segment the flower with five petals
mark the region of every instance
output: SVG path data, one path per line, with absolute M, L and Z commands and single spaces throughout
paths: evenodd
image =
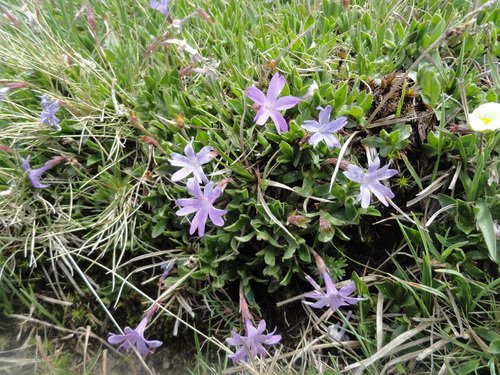
M 320 110 L 319 121 L 311 120 L 304 121 L 304 124 L 300 126 L 308 131 L 313 133 L 309 139 L 309 143 L 315 147 L 322 140 L 324 140 L 329 150 L 332 151 L 334 147 L 340 148 L 341 146 L 339 141 L 333 134 L 346 125 L 347 119 L 346 117 L 342 117 L 330 122 L 330 116 L 332 107 L 329 105 L 324 108 L 320 107 L 316 108 Z
M 303 303 L 316 308 L 322 308 L 325 306 L 329 306 L 334 313 L 339 307 L 355 304 L 361 300 L 366 300 L 363 298 L 348 297 L 356 290 L 355 282 L 351 281 L 345 286 L 338 290 L 336 288 L 328 272 L 325 270 L 322 274 L 325 284 L 326 292 L 322 290 L 322 289 L 310 276 L 306 275 L 306 279 L 311 283 L 315 290 L 313 293 L 309 293 L 304 296 L 307 298 L 317 299 L 317 302 L 303 301 Z
M 222 191 L 218 188 L 214 188 L 214 184 L 212 181 L 206 185 L 203 192 L 202 192 L 199 184 L 192 178 L 187 181 L 187 187 L 190 193 L 194 195 L 194 198 L 184 198 L 176 200 L 176 205 L 183 207 L 175 213 L 179 216 L 186 216 L 192 213 L 196 213 L 191 223 L 189 234 L 193 234 L 197 230 L 200 237 L 204 236 L 206 222 L 209 217 L 215 226 L 220 226 L 224 225 L 224 221 L 221 217 L 229 211 L 214 208 L 213 204 L 217 198 L 221 195 Z
M 496 130 L 500 129 L 500 103 L 494 103 L 492 102 L 483 104 L 474 110 L 469 116 L 469 125 L 472 130 L 481 132 L 485 133 Z
M 270 116 L 274 123 L 278 134 L 281 134 L 281 131 L 288 132 L 288 125 L 280 111 L 282 111 L 293 107 L 300 102 L 299 98 L 292 96 L 286 96 L 278 99 L 278 97 L 285 85 L 285 78 L 278 73 L 275 73 L 270 82 L 267 93 L 266 95 L 260 90 L 255 87 L 249 87 L 247 90 L 247 96 L 256 103 L 260 107 L 254 119 L 258 125 L 264 125 Z
M 42 109 L 40 122 L 47 125 L 52 126 L 57 130 L 61 130 L 61 127 L 58 125 L 60 121 L 55 114 L 59 109 L 59 101 L 51 101 L 44 95 L 41 100 Z
M 270 333 L 263 334 L 266 328 L 266 324 L 265 320 L 261 320 L 256 329 L 249 318 L 245 322 L 247 336 L 243 336 L 234 332 L 230 333 L 234 336 L 231 338 L 227 338 L 226 341 L 233 346 L 239 346 L 239 349 L 234 353 L 228 356 L 235 362 L 242 360 L 248 361 L 249 354 L 254 359 L 258 354 L 265 358 L 267 354 L 262 344 L 269 345 L 273 345 L 278 343 L 282 339 L 281 335 L 274 335 L 276 328 Z
M 348 170 L 343 173 L 349 179 L 360 184 L 360 194 L 357 198 L 354 203 L 361 201 L 361 207 L 366 208 L 369 206 L 371 193 L 373 193 L 385 206 L 389 206 L 386 197 L 393 198 L 394 196 L 391 190 L 380 183 L 379 181 L 387 179 L 398 173 L 398 171 L 394 169 L 389 169 L 390 163 L 380 169 L 380 160 L 377 154 L 373 162 L 369 163 L 369 168 L 365 173 L 362 168 L 361 168 L 353 164 L 347 166 Z
M 202 165 L 211 161 L 214 157 L 213 148 L 209 146 L 205 146 L 197 153 L 195 153 L 191 140 L 184 149 L 185 156 L 177 153 L 172 153 L 170 163 L 175 166 L 183 168 L 173 174 L 171 178 L 173 182 L 178 182 L 192 173 L 195 180 L 198 184 L 202 181 L 208 183 L 209 181 L 202 169 Z
M 133 345 L 135 346 L 140 353 L 144 356 L 151 352 L 150 348 L 155 348 L 161 346 L 163 342 L 156 340 L 146 340 L 144 337 L 144 332 L 149 319 L 148 315 L 144 317 L 136 328 L 132 330 L 129 326 L 124 329 L 124 334 L 120 335 L 112 333 L 109 334 L 108 342 L 111 344 L 121 344 L 119 348 L 131 349 Z

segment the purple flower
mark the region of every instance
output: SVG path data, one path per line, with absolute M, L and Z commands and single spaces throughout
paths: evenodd
M 5 87 L 0 89 L 0 102 L 5 100 L 6 95 L 7 93 L 10 89 L 9 87 Z
M 345 329 L 347 328 L 347 323 L 349 320 L 351 316 L 352 312 L 350 311 L 349 311 L 345 318 L 345 321 L 343 321 L 342 326 L 336 325 L 331 325 L 328 330 L 332 340 L 340 342 L 344 341 L 348 341 L 350 340 L 349 336 L 345 333 Z
M 360 190 L 361 190 L 360 194 L 357 198 L 354 203 L 361 201 L 361 206 L 366 209 L 370 203 L 370 196 L 372 192 L 385 206 L 389 206 L 386 197 L 393 199 L 394 195 L 391 190 L 380 183 L 379 180 L 384 180 L 390 178 L 399 172 L 394 169 L 389 169 L 390 163 L 379 169 L 380 164 L 380 159 L 377 155 L 372 163 L 369 163 L 369 168 L 365 173 L 362 168 L 352 164 L 347 166 L 348 170 L 343 173 L 348 179 L 361 184 Z
M 153 9 L 157 10 L 163 14 L 167 17 L 168 17 L 169 13 L 168 7 L 170 2 L 170 0 L 162 0 L 158 1 L 154 0 L 150 0 L 150 7 Z
M 319 121 L 311 120 L 304 121 L 304 123 L 301 127 L 310 132 L 315 133 L 309 138 L 309 143 L 315 147 L 322 140 L 324 140 L 329 150 L 332 151 L 334 147 L 340 148 L 341 146 L 339 141 L 333 134 L 342 128 L 347 122 L 347 117 L 341 117 L 329 123 L 332 107 L 329 105 L 324 108 L 320 107 L 316 108 L 321 110 L 319 116 Z
M 247 90 L 248 97 L 261 107 L 260 108 L 254 119 L 258 125 L 264 125 L 270 116 L 273 121 L 278 134 L 281 134 L 281 131 L 288 132 L 288 125 L 280 111 L 291 108 L 300 102 L 299 98 L 292 96 L 286 96 L 278 99 L 278 96 L 284 88 L 285 82 L 285 78 L 277 73 L 271 79 L 266 96 L 261 90 L 254 87 L 249 87 Z
M 40 182 L 40 178 L 41 174 L 42 174 L 54 165 L 55 164 L 50 164 L 49 162 L 43 166 L 37 169 L 31 169 L 29 161 L 31 157 L 31 155 L 27 155 L 26 159 L 21 158 L 22 163 L 22 167 L 27 171 L 28 171 L 28 176 L 32 183 L 34 187 L 39 188 L 45 188 L 51 186 L 50 184 L 43 184 Z
M 175 260 L 170 260 L 160 265 L 160 268 L 164 269 L 163 270 L 163 272 L 160 278 L 160 281 L 163 281 L 168 275 L 173 268 L 176 262 Z
M 187 185 L 188 191 L 196 197 L 194 198 L 190 198 L 178 199 L 175 203 L 183 208 L 176 212 L 176 215 L 181 216 L 186 216 L 192 213 L 196 212 L 196 213 L 192 221 L 189 233 L 192 234 L 197 230 L 200 237 L 204 236 L 207 218 L 210 218 L 214 225 L 219 226 L 225 225 L 222 216 L 229 211 L 214 208 L 213 204 L 217 198 L 221 195 L 222 191 L 214 186 L 213 182 L 208 183 L 205 187 L 203 193 L 202 192 L 199 184 L 193 178 L 188 180 Z
M 144 356 L 151 352 L 148 347 L 155 348 L 161 346 L 163 342 L 156 340 L 146 340 L 144 337 L 144 332 L 149 319 L 146 315 L 141 321 L 137 327 L 133 331 L 129 326 L 124 329 L 125 335 L 119 335 L 112 333 L 109 334 L 108 342 L 111 344 L 121 344 L 119 348 L 123 347 L 128 350 L 135 346 L 140 353 Z
M 179 171 L 175 172 L 171 178 L 173 182 L 178 182 L 192 173 L 195 180 L 198 184 L 202 181 L 208 183 L 209 181 L 203 171 L 201 166 L 209 162 L 214 158 L 214 154 L 212 152 L 213 148 L 209 146 L 204 147 L 196 155 L 191 142 L 189 142 L 184 149 L 185 156 L 176 153 L 172 153 L 170 163 L 175 166 L 182 167 Z
M 58 125 L 60 121 L 55 115 L 59 108 L 59 103 L 56 101 L 49 101 L 45 95 L 41 99 L 42 108 L 41 117 L 41 123 L 51 126 L 55 127 L 58 132 L 62 128 Z
M 243 336 L 231 331 L 231 333 L 234 337 L 225 339 L 231 345 L 240 347 L 237 352 L 229 355 L 229 356 L 235 363 L 241 360 L 248 360 L 249 355 L 254 359 L 258 354 L 265 358 L 267 354 L 262 344 L 271 345 L 277 344 L 282 339 L 281 335 L 274 335 L 276 328 L 270 333 L 266 335 L 263 334 L 266 328 L 266 323 L 264 319 L 260 321 L 257 328 L 253 326 L 249 318 L 245 322 L 247 336 Z
M 322 289 L 310 276 L 306 275 L 306 279 L 311 283 L 315 290 L 315 292 L 304 295 L 307 298 L 311 298 L 319 300 L 315 302 L 303 301 L 303 303 L 316 308 L 322 308 L 325 306 L 329 306 L 334 313 L 339 307 L 355 304 L 361 300 L 366 300 L 363 298 L 357 298 L 349 297 L 355 290 L 355 284 L 352 280 L 345 286 L 339 290 L 337 290 L 327 271 L 322 273 L 326 288 L 326 292 L 322 290 Z

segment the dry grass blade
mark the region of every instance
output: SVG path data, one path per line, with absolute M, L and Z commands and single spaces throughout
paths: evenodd
M 269 180 L 266 180 L 266 183 L 270 186 L 288 190 L 291 191 L 300 196 L 314 200 L 321 202 L 330 203 L 333 201 L 328 199 L 313 196 L 311 195 L 299 192 L 292 188 L 284 184 L 277 182 Z
M 407 341 L 424 330 L 432 324 L 429 322 L 422 322 L 415 328 L 403 333 L 394 339 L 370 357 L 366 359 L 345 367 L 342 372 L 346 372 L 357 369 L 355 373 L 357 375 L 362 374 L 365 369 L 371 365 L 379 360 L 388 356 L 400 350 L 400 346 Z
M 408 201 L 406 206 L 409 207 L 413 205 L 423 199 L 427 197 L 435 191 L 443 186 L 446 182 L 455 167 L 454 166 L 444 173 L 436 180 L 430 185 L 416 195 L 416 198 L 412 199 L 413 200 Z
M 359 132 L 360 131 L 354 131 L 344 144 L 341 149 L 339 153 L 338 159 L 333 173 L 331 178 L 329 191 L 330 190 L 331 191 L 336 178 L 336 176 L 338 172 L 341 165 L 342 159 L 350 143 Z

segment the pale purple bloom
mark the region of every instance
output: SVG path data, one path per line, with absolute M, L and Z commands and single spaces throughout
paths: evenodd
M 371 193 L 373 193 L 385 206 L 389 206 L 386 197 L 391 198 L 395 196 L 390 189 L 381 184 L 378 180 L 384 180 L 390 178 L 399 172 L 394 169 L 389 169 L 390 163 L 380 169 L 380 159 L 377 155 L 372 163 L 369 163 L 369 168 L 365 173 L 362 168 L 352 164 L 347 166 L 348 170 L 343 173 L 349 179 L 360 184 L 360 194 L 357 198 L 354 203 L 361 201 L 361 207 L 366 208 L 369 206 Z
M 260 321 L 257 328 L 254 327 L 250 319 L 245 320 L 246 332 L 247 336 L 243 336 L 234 332 L 230 333 L 234 336 L 230 338 L 225 339 L 230 345 L 240 347 L 235 353 L 228 355 L 235 363 L 241 360 L 248 361 L 249 355 L 254 359 L 258 354 L 265 358 L 267 354 L 262 344 L 271 345 L 277 344 L 282 339 L 281 335 L 274 335 L 276 328 L 270 333 L 265 335 L 263 333 L 266 328 L 266 323 L 264 319 Z
M 5 87 L 0 89 L 0 102 L 5 100 L 7 92 L 10 90 L 10 87 Z
M 45 188 L 51 186 L 50 184 L 42 184 L 40 181 L 40 176 L 46 171 L 54 165 L 47 164 L 37 169 L 31 169 L 29 161 L 31 157 L 31 155 L 27 155 L 26 159 L 21 158 L 22 163 L 22 167 L 28 172 L 28 176 L 32 183 L 34 187 L 39 188 Z
M 60 121 L 55 114 L 59 108 L 59 103 L 56 101 L 49 101 L 45 95 L 41 99 L 42 108 L 41 117 L 41 123 L 52 126 L 57 130 L 61 130 L 61 127 L 58 125 Z
M 313 293 L 309 293 L 304 296 L 307 298 L 317 299 L 317 302 L 303 301 L 303 303 L 316 308 L 322 308 L 325 306 L 329 306 L 334 313 L 339 307 L 355 304 L 361 300 L 366 300 L 363 298 L 348 297 L 356 290 L 355 282 L 351 281 L 339 290 L 337 290 L 330 276 L 326 270 L 322 275 L 325 283 L 326 292 L 322 290 L 322 289 L 310 276 L 306 275 L 306 279 L 311 283 L 315 290 Z
M 348 341 L 350 340 L 349 336 L 345 333 L 345 329 L 347 328 L 347 323 L 349 320 L 351 316 L 352 312 L 350 311 L 349 311 L 345 318 L 345 321 L 343 321 L 342 326 L 337 325 L 333 325 L 329 326 L 329 333 L 331 337 L 334 341 L 342 342 L 343 341 Z
M 320 107 L 316 108 L 321 110 L 319 114 L 319 121 L 311 120 L 304 121 L 304 123 L 301 127 L 310 132 L 315 133 L 309 138 L 309 143 L 315 147 L 322 140 L 324 140 L 329 150 L 332 151 L 334 147 L 340 148 L 341 146 L 339 141 L 333 134 L 342 128 L 347 122 L 347 117 L 342 117 L 330 122 L 330 116 L 332 108 L 329 105 L 324 108 Z
M 188 198 L 178 199 L 175 203 L 183 208 L 176 212 L 176 215 L 181 216 L 186 216 L 192 213 L 196 212 L 191 224 L 189 234 L 193 234 L 197 230 L 200 237 L 204 236 L 206 222 L 209 217 L 215 226 L 220 226 L 224 225 L 224 221 L 221 217 L 229 211 L 214 208 L 213 204 L 217 198 L 221 195 L 222 191 L 218 188 L 214 188 L 214 184 L 212 181 L 206 185 L 203 192 L 202 192 L 199 184 L 193 178 L 188 180 L 187 185 L 188 191 L 196 197 L 194 198 Z
M 260 106 L 260 107 L 254 119 L 258 125 L 264 125 L 270 116 L 274 123 L 278 134 L 281 134 L 281 131 L 288 132 L 288 125 L 280 111 L 292 108 L 300 102 L 299 98 L 292 96 L 286 96 L 278 99 L 278 97 L 285 85 L 285 78 L 277 73 L 271 79 L 268 89 L 267 94 L 265 94 L 260 90 L 254 87 L 249 87 L 247 90 L 247 96 Z
M 199 183 L 203 181 L 206 183 L 210 182 L 202 170 L 202 165 L 211 161 L 214 157 L 212 152 L 213 148 L 209 146 L 203 147 L 196 155 L 191 142 L 189 142 L 184 149 L 185 156 L 176 153 L 172 153 L 170 163 L 175 166 L 181 167 L 183 168 L 176 172 L 172 176 L 171 181 L 178 182 L 192 173 L 195 181 Z
M 175 260 L 170 260 L 159 266 L 163 269 L 163 272 L 160 278 L 160 281 L 163 281 L 168 275 L 173 268 L 176 262 Z
M 171 0 L 162 0 L 158 1 L 154 0 L 150 0 L 150 7 L 160 12 L 166 16 L 167 18 L 169 14 L 169 12 L 168 8 L 170 1 Z
M 161 346 L 163 342 L 156 340 L 146 340 L 144 337 L 144 332 L 149 319 L 146 315 L 141 321 L 137 327 L 133 331 L 129 326 L 124 329 L 125 334 L 121 335 L 116 334 L 112 333 L 109 334 L 108 342 L 111 344 L 121 344 L 119 348 L 131 349 L 134 345 L 140 353 L 144 356 L 151 352 L 148 348 L 155 348 Z

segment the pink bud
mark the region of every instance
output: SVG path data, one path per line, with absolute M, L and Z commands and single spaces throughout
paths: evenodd
M 26 83 L 6 83 L 7 87 L 8 85 L 10 89 L 16 89 L 21 88 L 29 85 Z
M 52 167 L 60 163 L 69 158 L 71 157 L 69 156 L 55 156 L 50 160 L 45 163 L 45 165 L 48 165 Z
M 160 300 L 155 301 L 151 307 L 144 313 L 144 316 L 147 317 L 148 320 L 150 320 L 152 316 L 157 310 L 159 306 L 159 302 L 160 304 L 163 300 L 160 299 Z
M 319 223 L 319 224 L 321 231 L 325 232 L 327 231 L 331 231 L 332 229 L 331 225 L 328 222 L 328 221 L 321 217 Z
M 341 160 L 340 163 L 340 169 L 347 171 L 349 165 L 354 164 L 350 162 L 345 160 Z M 329 159 L 326 160 L 332 163 L 332 164 L 337 165 L 338 161 L 338 158 L 331 158 Z
M 244 321 L 245 320 L 251 320 L 252 317 L 250 312 L 246 301 L 244 297 L 242 284 L 240 284 L 239 294 L 240 306 L 240 310 Z
M 14 152 L 9 148 L 1 144 L 0 145 L 0 150 L 12 153 Z
M 143 135 L 139 137 L 141 141 L 142 142 L 146 144 L 153 145 L 158 145 L 158 141 L 153 138 L 149 136 L 145 136 Z
M 326 266 L 322 258 L 315 252 L 313 252 L 318 269 L 321 274 L 328 273 L 327 267 Z
M 206 11 L 201 8 L 197 8 L 196 11 L 199 14 L 206 20 L 207 20 L 209 23 L 214 24 L 214 22 L 212 18 L 206 12 Z
M 220 189 L 222 191 L 224 191 L 228 183 L 233 181 L 233 179 L 231 178 L 226 178 L 217 183 L 216 187 Z
M 298 227 L 305 228 L 307 228 L 307 224 L 310 220 L 303 216 L 299 215 L 292 215 L 287 218 L 287 222 L 292 224 Z

